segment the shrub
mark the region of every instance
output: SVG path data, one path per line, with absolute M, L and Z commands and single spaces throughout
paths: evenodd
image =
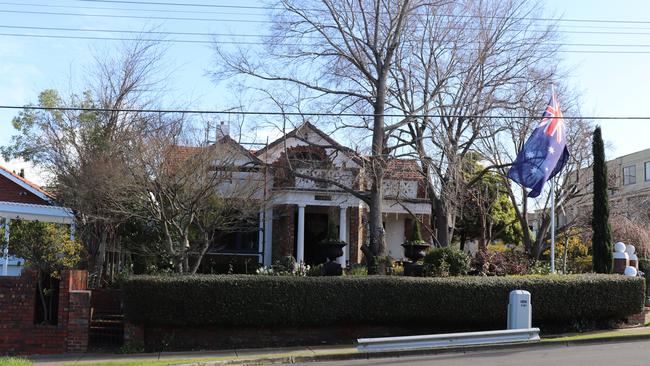
M 486 276 L 524 275 L 527 274 L 541 274 L 534 271 L 534 264 L 525 253 L 512 250 L 503 252 L 487 250 L 478 251 L 471 262 L 471 274 Z
M 367 268 L 365 265 L 359 264 L 354 264 L 344 273 L 348 276 L 367 276 L 368 274 Z
M 540 327 L 598 320 L 617 320 L 642 311 L 644 301 L 644 279 L 612 275 L 531 276 L 503 277 L 416 278 L 388 276 L 300 277 L 256 276 L 234 275 L 226 276 L 204 275 L 199 276 L 133 276 L 124 283 L 123 291 L 126 320 L 136 324 L 155 326 L 315 326 L 339 324 L 345 325 L 364 324 L 372 325 L 415 324 L 461 328 L 504 328 L 509 291 L 516 289 L 529 290 L 532 295 L 533 324 Z
M 306 276 L 315 277 L 324 275 L 323 274 L 323 264 L 319 264 L 317 265 L 311 266 L 307 266 L 306 272 Z
M 503 252 L 487 250 L 479 250 L 471 261 L 471 274 L 485 276 L 505 276 L 507 273 L 505 263 L 506 260 Z
M 445 277 L 448 276 L 456 276 L 468 274 L 470 261 L 468 255 L 462 251 L 448 247 L 444 247 L 442 248 L 434 248 L 428 252 L 423 261 L 426 271 L 429 275 Z

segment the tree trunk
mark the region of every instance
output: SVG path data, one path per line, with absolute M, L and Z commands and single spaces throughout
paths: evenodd
M 374 116 L 372 146 L 372 155 L 370 159 L 371 166 L 372 180 L 370 192 L 369 217 L 369 221 L 370 251 L 373 257 L 368 260 L 374 265 L 368 267 L 368 274 L 386 274 L 385 264 L 383 260 L 386 254 L 386 245 L 384 235 L 383 219 L 382 215 L 383 209 L 383 185 L 385 146 L 384 113 L 385 108 L 386 88 L 387 72 L 383 71 L 380 76 L 377 83 L 377 96 L 373 107 L 374 111 Z
M 486 215 L 480 215 L 480 233 L 478 247 L 480 251 L 487 250 L 487 239 L 488 237 L 487 232 L 487 228 Z
M 39 299 L 40 299 L 43 312 L 43 323 L 46 324 L 50 324 L 50 310 L 48 309 L 47 302 L 45 298 L 44 290 L 42 284 L 43 279 L 43 275 L 41 270 L 37 270 L 37 287 L 39 295 Z
M 462 230 L 460 233 L 460 250 L 463 251 L 465 250 L 465 246 L 467 239 L 467 235 L 466 230 Z
M 448 213 L 445 205 L 442 198 L 435 198 L 434 201 L 436 235 L 436 239 L 439 246 L 444 247 L 449 246 L 450 241 L 449 226 L 449 222 Z
M 201 263 L 203 258 L 208 250 L 210 246 L 210 239 L 208 235 L 204 233 L 203 238 L 203 245 L 191 269 L 190 270 L 190 274 L 196 274 L 197 271 L 200 266 Z
M 102 225 L 96 224 L 97 225 L 96 229 L 101 230 L 100 236 L 100 240 L 97 253 L 96 253 L 94 266 L 93 271 L 95 275 L 94 287 L 99 288 L 102 284 L 103 271 L 105 258 L 106 254 L 106 249 L 108 237 L 108 230 L 106 225 Z

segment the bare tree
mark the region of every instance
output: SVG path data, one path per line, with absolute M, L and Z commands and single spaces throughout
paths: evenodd
M 202 145 L 203 139 L 190 141 L 183 129 L 183 119 L 172 119 L 160 120 L 158 128 L 151 130 L 131 147 L 127 178 L 111 201 L 112 209 L 120 216 L 139 219 L 157 225 L 167 256 L 172 259 L 174 268 L 179 273 L 196 273 L 205 254 L 215 243 L 215 236 L 218 232 L 257 229 L 257 216 L 263 203 L 261 193 L 264 188 L 264 179 L 260 164 L 245 150 L 228 136 L 221 137 L 214 144 Z M 252 160 L 243 164 L 240 160 L 242 156 Z
M 216 47 L 219 63 L 224 66 L 215 75 L 219 77 L 237 75 L 242 75 L 272 82 L 288 84 L 307 90 L 313 101 L 325 104 L 330 111 L 369 110 L 373 117 L 360 123 L 349 122 L 359 128 L 367 128 L 371 133 L 370 152 L 367 169 L 369 180 L 368 194 L 362 199 L 369 205 L 370 249 L 365 254 L 371 259 L 385 256 L 386 246 L 382 221 L 383 188 L 384 170 L 386 165 L 388 132 L 384 116 L 388 107 L 386 103 L 390 72 L 394 65 L 396 51 L 405 36 L 411 33 L 416 13 L 436 2 L 413 0 L 319 0 L 305 1 L 283 0 L 277 5 L 280 9 L 273 20 L 272 36 L 262 53 L 255 55 L 242 49 L 232 52 Z M 381 264 L 378 271 L 385 272 Z
M 499 167 L 496 171 L 506 180 L 508 170 L 530 134 L 538 125 L 540 121 L 532 117 L 544 110 L 549 98 L 549 87 L 543 83 L 537 82 L 519 89 L 521 102 L 513 106 L 505 116 L 526 116 L 526 118 L 509 118 L 501 121 L 501 132 L 483 141 L 482 146 L 486 157 L 492 165 Z M 570 150 L 570 156 L 562 172 L 556 176 L 555 209 L 559 210 L 565 204 L 571 205 L 587 193 L 588 183 L 585 177 L 587 171 L 583 169 L 591 164 L 592 158 L 590 147 L 591 122 L 578 119 L 565 120 L 567 145 Z M 528 199 L 526 191 L 515 185 L 507 184 L 507 192 L 514 206 L 516 215 L 523 230 L 523 241 L 526 252 L 537 259 L 549 245 L 548 239 L 550 224 L 550 202 L 548 194 L 542 194 L 538 200 Z M 558 84 L 558 100 L 563 101 L 562 110 L 566 116 L 577 115 L 578 97 L 562 86 Z M 567 215 L 568 220 L 558 231 L 577 226 L 579 218 L 575 215 Z M 532 225 L 529 214 L 535 210 L 538 225 L 537 236 L 533 236 L 529 229 Z
M 498 121 L 485 116 L 500 114 L 521 102 L 515 89 L 553 76 L 556 63 L 555 50 L 547 44 L 555 37 L 553 26 L 541 24 L 531 16 L 541 10 L 537 3 L 524 0 L 510 1 L 458 1 L 450 2 L 418 18 L 418 32 L 399 48 L 392 75 L 395 106 L 404 113 L 406 120 L 393 126 L 400 129 L 396 136 L 400 145 L 410 147 L 412 152 L 421 162 L 423 174 L 427 180 L 427 189 L 432 208 L 432 227 L 436 228 L 437 243 L 442 246 L 449 245 L 455 224 L 456 214 L 466 190 L 480 179 L 465 181 L 462 169 L 469 154 L 479 150 L 478 144 L 482 140 L 491 138 L 499 132 Z
M 147 122 L 140 113 L 125 110 L 151 107 L 155 98 L 155 92 L 160 85 L 152 76 L 159 71 L 158 64 L 161 54 L 157 44 L 144 41 L 136 41 L 105 53 L 111 56 L 97 56 L 93 73 L 89 75 L 87 88 L 83 92 L 64 97 L 54 90 L 46 90 L 40 94 L 38 106 L 52 108 L 48 110 L 23 110 L 13 121 L 19 135 L 12 137 L 11 145 L 2 149 L 5 158 L 20 157 L 33 162 L 47 172 L 51 178 L 58 202 L 73 209 L 77 215 L 79 232 L 90 256 L 89 266 L 96 285 L 100 285 L 107 246 L 118 241 L 118 229 L 122 219 L 111 212 L 105 204 L 124 177 L 127 148 L 134 136 L 141 136 Z M 68 110 L 56 108 L 77 108 Z

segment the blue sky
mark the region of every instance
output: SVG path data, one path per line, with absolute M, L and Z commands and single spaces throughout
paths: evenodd
M 122 34 L 51 31 L 7 28 L 1 26 L 59 27 L 91 29 L 114 29 L 138 31 L 154 28 L 161 31 L 183 32 L 259 34 L 266 25 L 262 23 L 144 19 L 129 19 L 75 15 L 31 14 L 24 11 L 37 12 L 144 16 L 261 20 L 265 19 L 263 10 L 121 4 L 69 0 L 27 0 L 20 2 L 0 2 L 0 33 L 49 34 L 112 37 L 130 37 Z M 36 101 L 38 93 L 45 88 L 54 88 L 62 90 L 79 90 L 84 83 L 83 76 L 91 63 L 93 52 L 101 54 L 120 42 L 99 40 L 59 39 L 0 36 L 0 105 L 21 105 Z M 592 116 L 644 116 L 650 114 L 645 102 L 647 86 L 650 82 L 650 54 L 612 54 L 562 53 L 565 67 L 569 70 L 571 82 L 582 94 L 581 114 Z M 539 17 L 561 16 L 566 19 L 594 19 L 648 21 L 648 23 L 561 23 L 562 43 L 634 44 L 650 44 L 650 2 L 642 0 L 621 0 L 614 6 L 611 1 L 597 0 L 545 0 L 547 11 Z M 213 54 L 208 44 L 170 43 L 164 62 L 175 75 L 168 82 L 168 106 L 189 105 L 203 109 L 220 109 L 232 106 L 235 100 L 226 85 L 215 85 L 206 74 L 213 65 Z M 650 147 L 646 138 L 650 133 L 650 121 L 615 120 L 598 122 L 602 125 L 604 138 L 610 143 L 609 157 L 614 157 Z M 0 144 L 7 144 L 13 131 L 10 122 L 16 111 L 0 109 Z M 567 46 L 563 49 L 601 49 L 605 50 L 650 51 L 650 47 L 583 47 Z M 648 34 L 636 35 L 567 33 L 577 31 L 634 32 Z M 168 39 L 189 39 L 209 41 L 210 37 L 170 35 Z M 227 1 L 194 0 L 190 3 L 217 4 L 231 4 Z M 13 170 L 27 166 L 20 162 L 8 162 L 7 166 Z M 242 0 L 237 5 L 264 5 L 260 1 Z M 165 11 L 189 11 L 186 13 L 170 13 Z M 145 12 L 132 9 L 150 9 Z

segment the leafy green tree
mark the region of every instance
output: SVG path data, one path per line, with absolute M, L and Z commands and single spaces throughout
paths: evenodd
M 458 214 L 456 229 L 456 234 L 462 248 L 467 240 L 478 240 L 480 248 L 485 248 L 491 240 L 500 239 L 508 243 L 520 243 L 523 235 L 521 227 L 518 222 L 514 208 L 506 193 L 506 182 L 495 172 L 485 172 L 483 167 L 478 162 L 480 156 L 475 156 L 465 167 L 465 180 L 468 182 L 465 187 L 464 198 Z
M 38 291 L 44 315 L 44 323 L 50 324 L 52 319 L 53 300 L 54 289 L 49 286 L 45 287 L 43 283 L 51 283 L 50 278 L 59 276 L 60 271 L 67 268 L 72 268 L 80 262 L 83 248 L 79 242 L 71 239 L 68 228 L 60 225 L 32 221 L 12 220 L 10 228 L 10 247 L 13 254 L 24 259 L 27 265 L 36 269 L 38 273 Z
M 604 145 L 600 127 L 596 127 L 593 136 L 593 154 L 594 158 L 593 171 L 593 199 L 592 230 L 593 270 L 598 273 L 611 273 L 613 264 L 611 229 L 609 222 L 608 176 L 605 158 Z

